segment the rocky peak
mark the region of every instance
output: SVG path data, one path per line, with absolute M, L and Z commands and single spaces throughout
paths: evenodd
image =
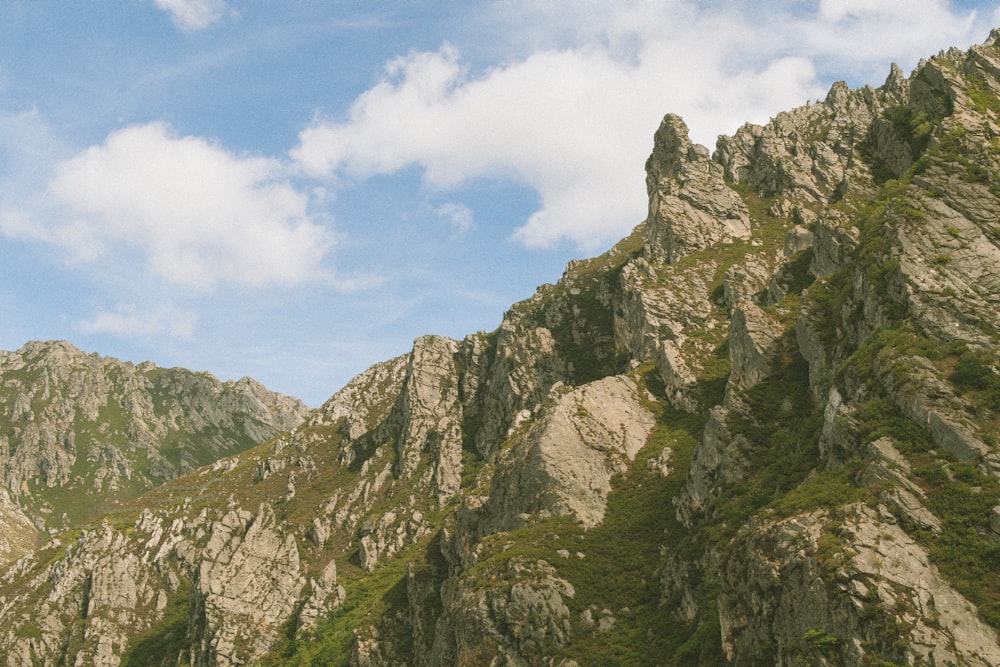
M 738 238 L 748 238 L 750 234 L 749 213 L 739 196 L 725 184 L 723 169 L 711 159 L 707 148 L 691 143 L 687 125 L 677 115 L 667 114 L 654 136 L 654 148 L 646 164 L 649 209 L 645 251 L 651 261 L 672 263 L 684 256 L 718 243 Z
M 897 64 L 893 62 L 890 67 L 890 73 L 881 87 L 888 99 L 900 103 L 908 99 L 909 91 L 909 82 L 907 76 Z
M 880 89 L 866 87 L 851 91 L 843 81 L 834 83 L 823 102 L 780 113 L 765 126 L 749 124 L 742 126 L 733 137 L 720 137 L 713 157 L 724 167 L 726 177 L 734 183 L 746 184 L 763 196 L 776 197 L 774 213 L 785 216 L 790 215 L 795 207 L 804 208 L 819 203 L 830 203 L 844 197 L 848 188 L 860 194 L 873 192 L 872 179 L 861 153 L 873 122 L 885 109 L 905 102 L 910 85 L 896 66 Z
M 432 486 L 441 504 L 456 493 L 459 487 L 462 465 L 462 410 L 459 402 L 455 357 L 458 347 L 457 341 L 437 336 L 426 336 L 416 340 L 411 353 L 403 388 L 398 404 L 402 423 L 400 436 L 397 441 L 397 474 L 408 478 L 416 473 L 424 453 L 429 452 L 435 458 L 429 471 Z

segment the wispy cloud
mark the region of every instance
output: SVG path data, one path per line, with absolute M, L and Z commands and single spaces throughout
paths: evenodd
M 128 127 L 111 134 L 105 142 L 57 165 L 48 191 L 67 208 L 71 223 L 48 219 L 29 221 L 9 215 L 8 228 L 18 222 L 21 236 L 32 236 L 65 246 L 85 261 L 110 252 L 140 254 L 151 273 L 177 285 L 206 288 L 222 283 L 260 287 L 273 284 L 287 285 L 329 280 L 323 261 L 334 240 L 328 230 L 309 215 L 309 196 L 282 178 L 284 169 L 277 161 L 260 157 L 235 155 L 202 138 L 176 136 L 164 123 Z
M 473 225 L 474 216 L 473 211 L 463 204 L 452 202 L 447 202 L 434 208 L 434 212 L 439 218 L 448 224 L 459 234 L 467 233 L 471 229 Z
M 170 305 L 159 306 L 151 309 L 138 308 L 134 305 L 120 304 L 112 311 L 101 311 L 88 318 L 76 322 L 76 329 L 85 334 L 109 334 L 124 338 L 145 337 L 166 334 L 173 338 L 188 340 L 193 338 L 198 318 L 194 311 L 181 309 Z
M 36 107 L 26 111 L 6 112 L 0 111 L 0 202 L 0 234 L 13 235 L 4 230 L 12 225 L 19 228 L 28 236 L 38 236 L 27 228 L 30 210 L 45 206 L 45 196 L 39 196 L 39 192 L 52 175 L 52 170 L 55 163 L 73 154 L 74 150 Z
M 203 29 L 213 24 L 225 16 L 233 14 L 225 0 L 155 0 L 155 5 L 160 9 L 169 13 L 174 24 L 180 29 L 186 31 L 193 31 Z

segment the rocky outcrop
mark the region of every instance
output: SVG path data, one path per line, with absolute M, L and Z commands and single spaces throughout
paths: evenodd
M 711 159 L 707 149 L 690 141 L 687 127 L 680 117 L 668 113 L 654 136 L 654 148 L 646 165 L 649 202 L 646 248 L 650 261 L 672 263 L 687 255 L 715 244 L 737 238 L 744 239 L 750 237 L 750 217 L 744 202 L 723 180 L 724 172 L 720 165 Z
M 199 555 L 196 585 L 193 594 L 194 617 L 198 624 L 192 634 L 191 664 L 210 664 L 224 666 L 244 664 L 266 652 L 278 638 L 278 625 L 290 617 L 306 584 L 295 539 L 281 532 L 270 509 L 263 506 L 254 517 L 244 513 L 231 512 L 213 525 L 206 545 Z
M 709 414 L 699 447 L 695 451 L 684 489 L 673 501 L 679 518 L 686 526 L 691 526 L 696 516 L 707 512 L 721 491 L 744 478 L 749 467 L 746 452 L 750 444 L 744 435 L 731 432 L 727 423 L 731 415 L 730 409 L 717 405 Z
M 479 427 L 475 435 L 475 444 L 480 457 L 487 458 L 494 454 L 501 443 L 512 434 L 515 429 L 532 416 L 533 412 L 544 400 L 551 386 L 567 377 L 568 371 L 566 363 L 558 353 L 556 342 L 549 328 L 522 322 L 508 316 L 496 332 L 496 349 L 485 382 L 479 386 L 479 401 L 489 406 L 486 410 L 479 408 Z
M 572 585 L 557 576 L 556 570 L 544 560 L 533 562 L 522 559 L 512 559 L 507 563 L 506 574 L 514 579 L 513 583 L 500 587 L 483 587 L 471 582 L 461 582 L 445 601 L 446 615 L 439 621 L 433 645 L 428 658 L 428 664 L 491 664 L 498 660 L 505 664 L 540 666 L 548 664 L 547 655 L 567 642 L 571 635 L 570 612 L 566 602 L 576 595 Z
M 844 516 L 836 521 L 821 511 L 760 525 L 752 524 L 741 534 L 724 567 L 719 604 L 724 646 L 728 660 L 735 662 L 770 651 L 776 665 L 799 665 L 803 659 L 833 659 L 845 664 L 863 664 L 873 648 L 903 664 L 993 665 L 1000 659 L 997 632 L 977 618 L 976 610 L 943 579 L 920 546 L 898 526 L 886 509 L 857 505 L 843 509 Z
M 0 490 L 0 564 L 4 564 L 17 559 L 34 548 L 40 542 L 40 536 L 30 519 L 18 505 L 11 500 L 9 493 L 5 490 Z
M 573 389 L 559 385 L 553 388 L 552 405 L 535 424 L 498 457 L 487 504 L 482 509 L 480 528 L 482 535 L 523 525 L 525 518 L 544 513 L 555 515 L 569 515 L 586 528 L 600 523 L 604 516 L 606 499 L 611 490 L 611 477 L 624 471 L 644 444 L 654 424 L 653 414 L 640 401 L 634 381 L 621 376 L 608 378 Z
M 729 382 L 741 389 L 752 387 L 771 372 L 771 360 L 777 351 L 778 341 L 784 332 L 784 328 L 781 323 L 752 303 L 742 303 L 733 312 L 731 328 L 728 339 L 731 367 Z
M 868 86 L 852 91 L 842 82 L 835 83 L 823 102 L 780 113 L 766 126 L 746 124 L 731 137 L 720 137 L 714 157 L 724 168 L 726 177 L 734 182 L 747 184 L 760 194 L 777 198 L 777 205 L 790 211 L 792 207 L 831 203 L 844 197 L 848 191 L 861 194 L 872 193 L 873 184 L 869 169 L 858 153 L 885 109 L 908 103 L 910 84 L 899 68 L 894 66 L 885 83 L 878 91 Z M 910 155 L 895 159 L 900 174 L 913 161 Z M 900 142 L 885 141 L 880 154 L 891 154 Z
M 397 474 L 405 477 L 415 474 L 420 463 L 422 452 L 429 452 L 435 457 L 428 472 L 439 503 L 443 503 L 457 492 L 460 485 L 462 465 L 462 431 L 463 413 L 459 402 L 455 360 L 458 344 L 448 339 L 437 337 L 426 337 L 417 340 L 414 345 L 399 405 L 404 426 L 397 445 Z
M 719 330 L 725 325 L 714 304 L 705 297 L 717 267 L 711 262 L 701 263 L 679 271 L 671 268 L 656 270 L 641 257 L 622 268 L 620 296 L 615 312 L 614 322 L 617 344 L 633 358 L 653 363 L 665 387 L 668 400 L 679 409 L 693 413 L 703 406 L 697 382 L 706 357 L 714 352 L 713 336 L 705 338 L 704 334 Z
M 318 577 L 311 578 L 309 583 L 311 591 L 299 614 L 297 630 L 307 632 L 315 631 L 318 623 L 322 621 L 329 612 L 343 604 L 346 598 L 346 590 L 337 581 L 336 563 L 332 559 L 322 570 Z

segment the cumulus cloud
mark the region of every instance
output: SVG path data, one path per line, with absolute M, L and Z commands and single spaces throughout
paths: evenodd
M 149 271 L 175 284 L 207 288 L 221 282 L 240 285 L 296 284 L 330 279 L 322 263 L 333 241 L 327 229 L 309 216 L 309 197 L 282 178 L 284 169 L 277 161 L 260 157 L 235 155 L 202 138 L 175 136 L 165 124 L 157 123 L 128 127 L 111 134 L 105 142 L 57 165 L 48 192 L 66 208 L 70 223 L 27 222 L 22 215 L 9 214 L 4 226 L 18 230 L 20 236 L 40 238 L 69 247 L 83 261 L 115 253 L 139 253 Z
M 91 317 L 77 322 L 75 327 L 84 334 L 104 333 L 126 338 L 141 337 L 165 334 L 177 339 L 188 340 L 193 338 L 197 320 L 196 314 L 192 311 L 177 308 L 171 305 L 165 305 L 149 309 L 141 309 L 131 305 L 120 305 L 112 311 L 98 312 Z
M 530 246 L 544 246 L 565 238 L 589 248 L 616 238 L 643 219 L 645 212 L 642 166 L 661 113 L 677 106 L 696 108 L 705 123 L 738 117 L 738 110 L 724 103 L 727 95 L 701 100 L 707 85 L 690 86 L 689 75 L 681 69 L 669 50 L 649 48 L 639 65 L 619 61 L 606 51 L 544 51 L 475 79 L 466 75 L 456 50 L 447 45 L 437 52 L 416 52 L 389 64 L 385 79 L 355 100 L 344 123 L 321 121 L 303 131 L 292 155 L 312 176 L 366 178 L 373 175 L 391 173 L 414 163 L 424 166 L 424 182 L 432 189 L 447 190 L 479 176 L 510 178 L 537 189 L 543 206 L 518 229 L 514 236 Z M 817 91 L 808 62 L 784 58 L 761 69 L 728 79 L 717 75 L 708 82 L 737 95 L 778 97 L 782 103 L 802 102 Z M 676 98 L 670 106 L 664 92 L 674 88 Z
M 969 42 L 975 15 L 953 12 L 943 0 L 919 0 L 903 5 L 889 1 L 825 0 L 807 10 L 790 1 L 752 7 L 723 2 L 573 2 L 551 3 L 515 0 L 493 4 L 496 13 L 483 23 L 523 41 L 521 57 L 476 73 L 457 48 L 445 43 L 438 51 L 416 51 L 387 63 L 382 80 L 358 97 L 341 120 L 320 118 L 300 133 L 300 144 L 289 153 L 307 174 L 332 180 L 390 174 L 413 165 L 421 166 L 426 187 L 446 191 L 481 176 L 513 179 L 538 191 L 541 207 L 513 233 L 523 244 L 542 247 L 566 239 L 589 251 L 619 237 L 646 215 L 641 166 L 651 146 L 651 136 L 664 112 L 678 112 L 688 120 L 694 140 L 713 146 L 716 134 L 733 132 L 743 121 L 764 122 L 777 111 L 825 96 L 831 71 L 838 78 L 888 73 L 889 59 L 928 54 L 946 44 Z
M 225 0 L 155 0 L 156 7 L 169 13 L 174 24 L 180 29 L 186 31 L 200 30 L 209 26 L 231 12 Z
M 480 79 L 466 78 L 456 50 L 446 45 L 440 51 L 415 53 L 389 64 L 385 79 L 355 101 L 345 123 L 320 122 L 302 132 L 300 145 L 291 154 L 314 177 L 343 175 L 362 179 L 373 175 L 391 173 L 414 163 L 423 165 L 425 183 L 433 189 L 450 189 L 478 176 L 512 177 L 539 190 L 546 211 L 555 206 L 579 208 L 578 229 L 601 226 L 600 211 L 614 211 L 616 219 L 624 214 L 634 224 L 642 214 L 641 207 L 627 205 L 628 198 L 641 203 L 641 171 L 627 161 L 649 139 L 632 136 L 629 110 L 604 96 L 608 85 L 621 86 L 630 75 L 600 53 L 588 60 L 576 54 L 540 53 L 516 66 L 499 69 Z M 581 202 L 581 198 L 600 200 L 587 194 L 595 186 L 593 161 L 604 159 L 612 161 L 599 178 L 609 174 L 631 198 L 603 189 L 609 200 Z M 550 226 L 547 231 L 526 233 L 526 240 L 541 244 L 560 236 L 559 230 Z M 589 216 L 586 211 L 595 204 L 599 207 Z

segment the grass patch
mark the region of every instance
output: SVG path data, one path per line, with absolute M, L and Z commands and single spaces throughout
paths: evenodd
M 960 593 L 976 605 L 981 619 L 995 628 L 1000 629 L 1000 542 L 991 529 L 989 519 L 992 508 L 1000 504 L 1000 480 L 982 473 L 973 465 L 939 460 L 916 468 L 920 482 L 928 492 L 924 504 L 942 520 L 943 528 L 938 536 L 918 532 L 917 536 L 944 577 Z
M 371 572 L 366 572 L 348 562 L 338 568 L 338 581 L 345 587 L 347 594 L 345 603 L 332 611 L 327 619 L 323 620 L 309 637 L 292 636 L 283 640 L 265 657 L 254 663 L 258 667 L 343 667 L 350 664 L 352 649 L 358 629 L 367 627 L 396 610 L 405 608 L 405 583 L 407 563 L 419 559 L 421 551 L 426 551 L 434 536 L 429 536 L 416 543 L 409 545 L 393 558 L 378 566 Z
M 125 667 L 180 666 L 189 665 L 184 654 L 188 646 L 185 640 L 191 603 L 191 585 L 189 581 L 182 579 L 178 590 L 169 596 L 162 618 L 130 641 L 128 652 L 124 655 L 121 664 Z
M 984 351 L 976 351 L 966 350 L 959 357 L 949 378 L 960 393 L 969 395 L 978 407 L 993 411 L 1000 410 L 1000 377 L 993 364 L 995 360 L 994 355 Z

